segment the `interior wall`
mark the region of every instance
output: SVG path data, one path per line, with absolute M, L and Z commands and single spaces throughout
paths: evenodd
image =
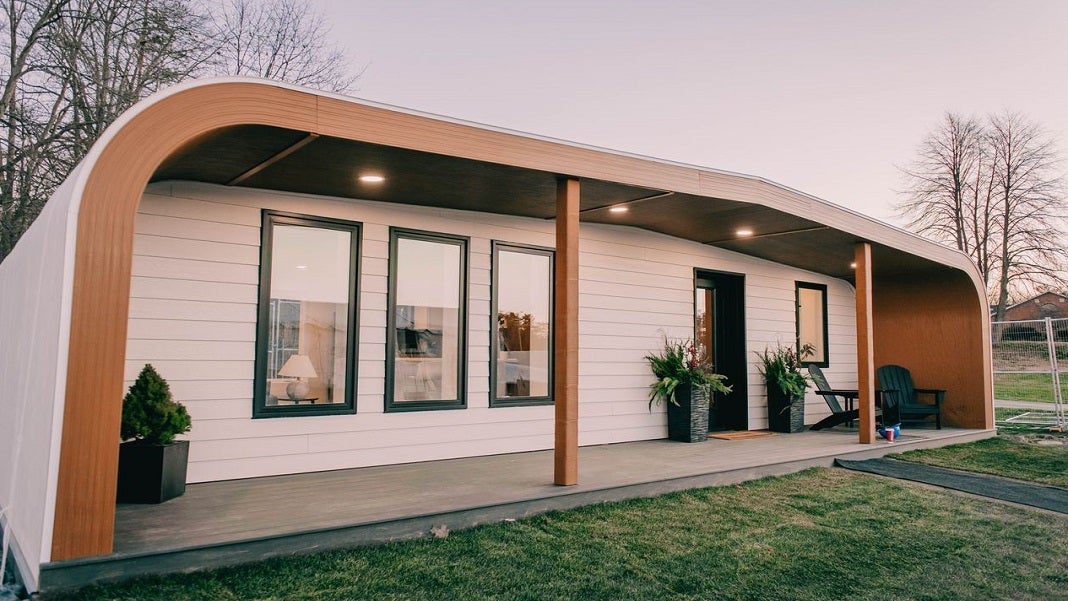
M 916 388 L 946 389 L 943 410 L 943 425 L 971 428 L 993 428 L 993 415 L 988 313 L 984 303 L 971 279 L 962 272 L 947 272 L 929 275 L 906 275 L 878 278 L 873 281 L 873 322 L 875 365 L 896 364 L 910 369 Z
M 142 200 L 136 220 L 125 377 L 127 387 L 146 361 L 154 364 L 192 415 L 189 481 L 203 481 L 553 448 L 553 406 L 489 408 L 491 241 L 552 247 L 555 240 L 551 221 L 178 182 L 151 185 Z M 580 250 L 579 349 L 580 444 L 586 445 L 666 437 L 664 407 L 648 408 L 648 386 L 653 380 L 643 356 L 659 347 L 663 336 L 693 336 L 693 268 L 738 272 L 746 274 L 746 326 L 750 429 L 767 427 L 765 391 L 753 352 L 777 343 L 792 344 L 795 336 L 795 280 L 827 284 L 831 362 L 826 374 L 836 386 L 856 386 L 854 293 L 845 281 L 634 228 L 582 224 Z M 261 207 L 363 223 L 359 319 L 359 357 L 355 415 L 251 419 Z M 470 237 L 467 379 L 468 406 L 465 410 L 383 413 L 389 230 L 390 225 Z M 821 397 L 809 394 L 805 420 L 811 424 L 830 413 Z

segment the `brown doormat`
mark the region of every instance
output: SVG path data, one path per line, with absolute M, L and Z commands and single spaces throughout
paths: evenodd
M 709 438 L 728 440 L 733 440 L 757 438 L 767 437 L 777 435 L 773 432 L 763 431 L 738 431 L 734 432 L 728 432 L 716 434 L 710 434 Z

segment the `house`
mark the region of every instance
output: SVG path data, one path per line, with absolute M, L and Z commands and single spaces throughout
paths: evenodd
M 1001 321 L 995 322 L 995 342 L 1006 341 L 1046 341 L 1049 334 L 1053 340 L 1063 342 L 1068 341 L 1068 296 L 1056 292 L 1048 291 L 1006 307 Z M 991 315 L 996 317 L 996 307 L 991 307 Z M 1047 332 L 1046 318 L 1052 320 L 1049 324 L 1050 331 Z
M 1047 291 L 1010 306 L 1005 309 L 1003 320 L 1010 321 L 1043 320 L 1048 317 L 1054 319 L 1068 319 L 1068 296 L 1057 292 Z
M 145 363 L 153 363 L 192 414 L 190 483 L 555 448 L 555 483 L 577 482 L 577 446 L 664 438 L 664 410 L 647 408 L 649 373 L 643 357 L 667 337 L 702 336 L 735 390 L 720 402 L 718 418 L 726 429 L 761 429 L 767 426 L 765 393 L 753 352 L 778 343 L 812 342 L 816 361 L 837 386 L 860 388 L 862 405 L 871 403 L 875 366 L 895 362 L 947 390 L 943 421 L 951 427 L 993 428 L 988 308 L 977 272 L 965 255 L 831 204 L 759 178 L 598 149 L 257 80 L 231 79 L 188 82 L 139 103 L 114 122 L 50 201 L 0 269 L 0 387 L 0 501 L 18 562 L 32 582 L 44 564 L 102 556 L 112 552 L 120 404 L 125 388 Z M 827 414 L 814 394 L 807 401 L 810 424 Z

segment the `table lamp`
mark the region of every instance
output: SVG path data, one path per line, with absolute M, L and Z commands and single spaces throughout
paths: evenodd
M 307 397 L 309 389 L 309 384 L 300 378 L 316 378 L 317 374 L 308 356 L 297 354 L 290 357 L 278 372 L 278 375 L 284 377 L 292 377 L 297 379 L 289 383 L 286 389 L 287 396 L 291 399 L 303 399 Z

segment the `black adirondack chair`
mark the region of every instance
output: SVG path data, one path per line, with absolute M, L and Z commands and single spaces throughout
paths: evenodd
M 853 421 L 859 418 L 859 409 L 847 410 L 843 408 L 837 396 L 832 394 L 821 394 L 833 414 L 810 426 L 810 430 L 819 430 L 832 427 L 844 423 Z M 809 365 L 807 368 L 812 380 L 820 392 L 826 392 L 834 390 L 828 383 L 820 367 L 815 365 Z M 876 415 L 880 416 L 882 411 L 876 408 Z
M 897 402 L 900 418 L 904 422 L 925 422 L 929 416 L 934 416 L 937 429 L 941 429 L 941 408 L 945 395 L 945 389 L 923 389 L 915 388 L 909 370 L 903 367 L 895 365 L 884 365 L 876 371 L 881 388 L 895 390 L 892 394 Z M 920 394 L 932 396 L 934 403 L 919 402 Z

